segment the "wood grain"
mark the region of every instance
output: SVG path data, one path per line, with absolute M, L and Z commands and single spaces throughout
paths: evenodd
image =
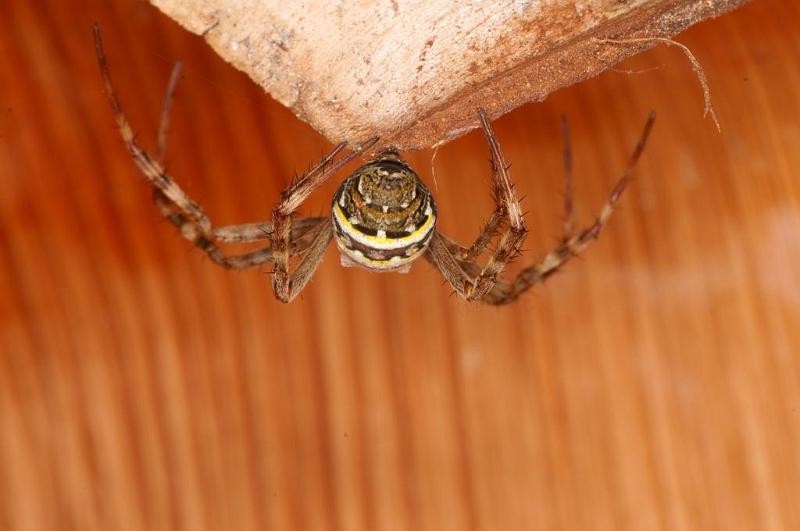
M 426 149 L 441 145 L 479 127 L 474 108 L 481 106 L 494 119 L 528 102 L 541 101 L 556 90 L 583 81 L 656 44 L 655 38 L 669 38 L 690 26 L 742 6 L 747 0 L 661 0 L 619 1 L 597 0 L 502 1 L 468 0 L 373 0 L 366 2 L 331 2 L 327 0 L 150 0 L 153 4 L 191 32 L 201 36 L 221 57 L 249 75 L 263 89 L 333 143 L 345 141 L 356 145 L 378 136 L 374 151 L 390 146 L 408 150 Z M 638 37 L 647 39 L 614 45 L 602 39 L 629 39 Z
M 452 296 L 436 272 L 421 262 L 407 276 L 343 269 L 333 248 L 303 296 L 287 307 L 272 299 L 267 270 L 237 273 L 219 270 L 159 219 L 146 186 L 123 149 L 103 96 L 92 50 L 90 24 L 99 20 L 123 103 L 144 144 L 152 145 L 164 85 L 175 57 L 187 61 L 177 98 L 169 149 L 170 170 L 220 224 L 265 219 L 284 185 L 329 148 L 320 138 L 215 56 L 204 44 L 140 1 L 8 1 L 0 21 L 0 528 L 17 530 L 256 529 L 351 530 L 710 529 L 800 529 L 800 289 L 797 272 L 800 261 L 800 76 L 796 35 L 800 6 L 790 1 L 762 0 L 680 35 L 706 68 L 723 133 L 702 117 L 702 95 L 690 66 L 677 49 L 660 48 L 629 61 L 623 67 L 502 118 L 494 124 L 529 212 L 528 262 L 557 241 L 561 196 L 559 115 L 572 119 L 579 214 L 588 221 L 619 174 L 651 107 L 660 115 L 632 187 L 606 233 L 582 259 L 514 306 L 500 309 L 469 305 Z M 431 171 L 431 152 L 409 156 L 438 197 L 443 231 L 466 242 L 490 211 L 488 154 L 481 135 L 473 133 L 439 150 Z M 331 182 L 304 209 L 305 214 L 325 213 L 336 183 Z

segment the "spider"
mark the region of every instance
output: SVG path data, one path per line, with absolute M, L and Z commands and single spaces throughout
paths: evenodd
M 340 143 L 316 165 L 284 189 L 270 221 L 221 227 L 214 227 L 200 205 L 190 198 L 167 173 L 163 165 L 169 111 L 180 70 L 180 63 L 176 63 L 166 90 L 159 127 L 157 156 L 153 157 L 139 146 L 114 89 L 101 38 L 99 26 L 93 28 L 96 51 L 105 91 L 122 138 L 135 163 L 152 186 L 155 205 L 184 237 L 206 253 L 214 263 L 229 269 L 244 269 L 268 263 L 273 263 L 272 286 L 276 298 L 288 304 L 303 290 L 321 261 L 331 241 L 335 239 L 344 266 L 358 265 L 374 271 L 407 271 L 414 260 L 423 256 L 438 269 L 457 294 L 466 300 L 498 305 L 510 303 L 534 285 L 543 281 L 595 240 L 610 218 L 642 152 L 654 121 L 654 113 L 650 113 L 641 136 L 620 179 L 616 183 L 594 223 L 580 231 L 574 231 L 572 224 L 571 153 L 567 123 L 563 119 L 565 175 L 565 212 L 564 233 L 559 245 L 536 263 L 521 270 L 512 281 L 497 278 L 510 261 L 519 256 L 527 231 L 505 160 L 486 114 L 480 107 L 477 112 L 489 149 L 493 174 L 492 185 L 496 208 L 471 246 L 465 248 L 436 230 L 437 212 L 432 194 L 395 149 L 386 149 L 357 169 L 343 181 L 333 197 L 331 217 L 294 218 L 293 214 L 317 188 L 344 166 L 369 149 L 378 139 L 373 139 L 341 156 L 348 144 Z M 267 247 L 235 255 L 225 255 L 217 244 L 268 241 Z M 496 242 L 484 266 L 474 262 L 496 237 Z M 298 257 L 297 266 L 290 272 L 290 260 Z

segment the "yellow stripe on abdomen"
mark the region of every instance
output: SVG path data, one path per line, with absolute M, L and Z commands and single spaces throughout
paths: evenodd
M 333 206 L 333 213 L 334 221 L 341 231 L 353 240 L 367 247 L 377 250 L 393 250 L 411 246 L 424 240 L 432 230 L 435 223 L 435 213 L 429 204 L 425 213 L 427 217 L 424 223 L 406 236 L 398 238 L 391 238 L 379 235 L 373 236 L 362 232 L 351 223 L 337 202 Z

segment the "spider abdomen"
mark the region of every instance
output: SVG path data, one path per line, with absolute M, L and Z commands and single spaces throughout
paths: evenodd
M 392 153 L 386 153 L 384 157 L 368 163 L 360 168 L 345 180 L 335 194 L 332 207 L 332 217 L 337 245 L 342 253 L 354 263 L 370 269 L 385 271 L 405 268 L 424 252 L 433 234 L 436 221 L 436 212 L 433 198 L 412 169 Z

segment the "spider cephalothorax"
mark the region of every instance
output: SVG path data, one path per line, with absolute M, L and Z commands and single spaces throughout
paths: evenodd
M 95 41 L 101 73 L 120 133 L 136 164 L 154 188 L 154 200 L 164 216 L 177 227 L 181 235 L 204 251 L 214 263 L 227 268 L 244 269 L 268 263 L 273 264 L 272 285 L 276 298 L 287 303 L 301 292 L 320 263 L 332 239 L 336 240 L 345 265 L 355 264 L 378 271 L 406 271 L 414 259 L 423 256 L 438 269 L 456 293 L 466 300 L 497 304 L 511 303 L 532 286 L 548 277 L 595 239 L 608 221 L 642 151 L 654 119 L 652 113 L 622 176 L 617 182 L 595 222 L 580 231 L 574 232 L 572 218 L 571 156 L 565 126 L 565 212 L 564 233 L 558 246 L 535 263 L 520 270 L 511 281 L 499 278 L 506 265 L 520 253 L 527 231 L 505 160 L 486 114 L 480 108 L 476 110 L 489 148 L 493 170 L 493 193 L 496 208 L 471 246 L 465 248 L 436 230 L 437 213 L 432 196 L 412 168 L 403 161 L 395 150 L 385 150 L 347 177 L 334 195 L 330 217 L 295 218 L 294 214 L 310 194 L 329 178 L 376 143 L 374 139 L 339 157 L 348 145 L 339 143 L 321 162 L 288 186 L 273 210 L 271 221 L 214 228 L 202 208 L 185 193 L 166 172 L 161 161 L 164 151 L 169 109 L 179 70 L 176 66 L 167 89 L 159 132 L 158 156 L 153 158 L 138 145 L 113 88 L 98 29 L 95 25 Z M 228 256 L 219 249 L 218 243 L 237 243 L 269 241 L 265 248 Z M 489 250 L 492 240 L 494 244 L 484 265 L 474 260 Z M 296 266 L 290 271 L 291 257 L 297 257 Z
M 433 198 L 411 167 L 404 162 L 395 151 L 385 151 L 374 160 L 360 167 L 342 183 L 334 196 L 332 204 L 332 217 L 337 245 L 341 252 L 343 265 L 357 264 L 371 269 L 383 271 L 407 271 L 412 261 L 422 255 L 434 233 L 436 214 Z

